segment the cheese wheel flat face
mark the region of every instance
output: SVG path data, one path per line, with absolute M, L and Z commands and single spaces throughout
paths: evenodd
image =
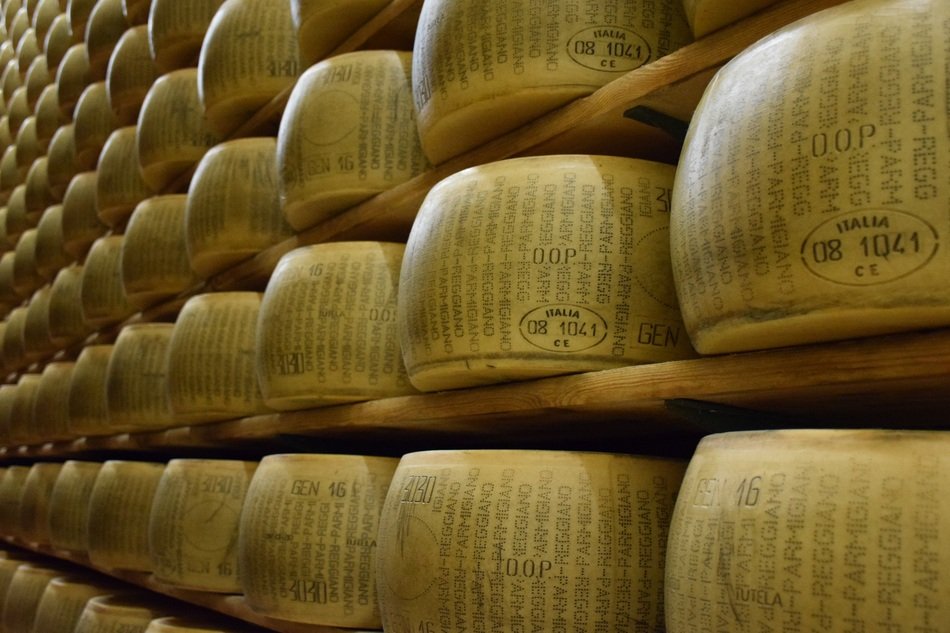
M 23 123 L 32 113 L 26 98 L 26 88 L 21 86 L 13 90 L 12 95 L 7 103 L 8 118 L 11 134 L 15 135 L 19 131 L 20 127 Z
M 82 259 L 94 241 L 105 234 L 108 229 L 99 219 L 97 212 L 97 171 L 78 173 L 70 182 L 63 199 L 63 226 L 64 250 L 77 260 Z
M 570 3 L 534 3 L 523 0 L 488 6 L 479 0 L 431 0 L 424 3 L 415 40 L 413 60 L 413 93 L 425 155 L 436 164 L 511 130 L 578 97 L 588 94 L 623 74 L 647 64 L 687 44 L 691 39 L 681 0 L 584 6 Z
M 94 597 L 107 595 L 122 589 L 117 585 L 112 585 L 98 579 L 86 579 L 80 576 L 64 576 L 52 580 L 45 589 L 38 605 L 33 631 L 65 631 L 73 632 L 87 602 Z
M 106 380 L 106 393 L 108 409 L 108 423 L 113 432 L 134 432 L 169 428 L 175 424 L 167 397 L 167 354 L 174 325 L 166 323 L 145 323 L 124 326 L 118 336 L 109 359 Z
M 326 219 L 378 193 L 408 180 L 428 168 L 415 127 L 415 114 L 411 103 L 409 77 L 411 54 L 393 51 L 363 51 L 338 56 L 317 64 L 302 75 L 292 92 L 280 126 L 277 155 L 281 201 L 288 223 L 298 231 Z
M 256 612 L 280 619 L 332 626 L 381 628 L 376 595 L 376 544 L 380 510 L 398 460 L 393 458 L 344 455 L 288 455 L 270 455 L 261 461 L 248 491 L 239 531 L 239 559 L 246 603 Z
M 28 357 L 41 359 L 55 351 L 49 332 L 49 305 L 51 293 L 50 285 L 46 285 L 35 291 L 30 299 L 27 309 L 27 314 L 23 332 L 24 348 Z
M 155 196 L 142 202 L 136 207 L 126 228 L 121 257 L 122 282 L 127 300 L 136 310 L 141 310 L 163 299 L 175 296 L 193 286 L 199 280 L 189 265 L 185 241 L 185 218 L 187 195 L 175 195 Z
M 37 227 L 37 240 L 35 251 L 37 270 L 43 278 L 52 281 L 60 269 L 66 266 L 70 261 L 63 249 L 62 214 L 63 210 L 62 205 L 52 205 L 44 211 Z
M 160 72 L 166 73 L 179 68 L 194 66 L 197 62 L 204 37 L 215 13 L 224 0 L 192 0 L 188 2 L 177 0 L 152 0 L 148 21 L 148 27 L 150 50 Z
M 499 630 L 663 631 L 663 575 L 669 519 L 686 464 L 677 461 L 622 455 L 544 451 L 434 451 L 405 455 L 393 479 L 380 521 L 377 571 L 383 629 L 398 631 L 424 622 L 427 629 L 461 631 L 468 625 Z
M 58 90 L 55 84 L 50 84 L 43 89 L 37 101 L 35 110 L 37 139 L 41 146 L 48 147 L 53 136 L 60 127 L 68 123 L 67 117 L 61 114 L 58 101 Z
M 109 136 L 118 126 L 119 122 L 117 117 L 110 107 L 104 81 L 97 81 L 86 88 L 77 101 L 74 112 L 75 140 L 77 159 L 82 169 L 89 170 L 94 169 L 98 162 L 101 150 Z
M 75 364 L 71 362 L 53 362 L 46 365 L 41 375 L 33 408 L 33 419 L 40 435 L 48 441 L 58 441 L 72 439 L 69 427 L 69 389 Z
M 691 460 L 672 521 L 667 562 L 667 630 L 671 633 L 729 630 L 738 633 L 764 630 L 883 631 L 940 630 L 950 617 L 945 576 L 950 560 L 950 543 L 940 537 L 950 529 L 950 517 L 943 511 L 950 474 L 947 432 L 795 430 L 714 435 L 703 440 Z
M 185 219 L 186 243 L 190 265 L 200 277 L 207 278 L 293 235 L 293 231 L 282 215 L 277 189 L 276 140 L 272 138 L 248 138 L 221 143 L 210 150 L 199 163 L 189 188 Z
M 143 25 L 128 29 L 118 41 L 109 62 L 106 81 L 108 99 L 122 126 L 136 123 L 139 111 L 150 86 L 158 76 L 158 72 L 148 47 L 147 27 Z
M 84 347 L 77 358 L 70 385 L 69 404 L 69 424 L 71 432 L 77 436 L 95 436 L 109 434 L 111 430 L 108 425 L 108 404 L 106 386 L 109 362 L 113 347 L 112 345 L 94 345 Z
M 326 58 L 330 52 L 390 3 L 386 0 L 290 0 L 293 21 L 297 29 L 301 60 L 306 68 Z
M 5 536 L 15 536 L 19 528 L 18 521 L 18 511 L 21 493 L 29 472 L 29 467 L 23 466 L 8 466 L 0 479 L 0 531 Z
M 950 88 L 944 69 L 950 61 L 943 24 L 950 19 L 950 5 L 944 2 L 860 0 L 809 16 L 755 45 L 721 70 L 696 110 L 677 173 L 671 234 L 675 277 L 687 328 L 699 352 L 716 353 L 783 346 L 950 324 L 950 289 L 945 282 L 950 256 L 939 244 L 950 231 L 950 219 L 944 211 L 950 201 L 950 183 L 940 175 L 950 167 L 950 121 L 945 110 Z
M 93 243 L 83 267 L 83 276 L 81 288 L 81 301 L 84 320 L 91 328 L 98 328 L 108 324 L 119 322 L 134 313 L 134 309 L 125 297 L 121 276 L 121 251 L 124 237 L 119 235 L 100 238 Z
M 100 155 L 96 185 L 96 212 L 98 216 L 97 224 L 104 223 L 112 228 L 124 224 L 138 204 L 153 194 L 152 190 L 146 183 L 139 168 L 136 146 L 137 126 L 127 126 L 114 131 L 107 140 Z
M 105 80 L 108 63 L 117 42 L 129 26 L 122 9 L 121 0 L 97 0 L 90 14 L 85 33 L 85 40 L 88 50 L 90 65 L 90 76 L 95 81 Z
M 59 0 L 41 0 L 37 3 L 32 20 L 32 24 L 38 40 L 41 44 L 45 51 L 45 42 L 49 31 L 55 19 L 61 15 L 65 15 L 62 11 L 59 4 Z
M 59 107 L 64 114 L 71 115 L 79 98 L 91 81 L 90 77 L 88 53 L 85 44 L 75 44 L 66 51 L 56 73 L 56 83 L 58 90 Z
M 398 298 L 401 347 L 412 383 L 423 392 L 685 358 L 693 354 L 685 335 L 676 303 L 669 260 L 669 193 L 673 179 L 673 167 L 634 159 L 579 155 L 511 159 L 466 170 L 444 180 L 430 191 L 415 221 L 404 258 Z
M 64 463 L 55 482 L 50 498 L 49 523 L 51 544 L 57 549 L 84 554 L 88 552 L 88 531 L 89 501 L 94 483 L 102 464 L 97 462 L 71 460 Z
M 207 127 L 198 97 L 197 82 L 197 69 L 189 68 L 168 73 L 159 78 L 151 87 L 142 106 L 138 122 L 137 139 L 137 151 L 143 178 L 148 186 L 155 191 L 162 191 L 199 161 L 210 148 L 220 142 L 221 138 Z
M 10 17 L 6 21 L 8 34 L 8 38 L 13 44 L 15 48 L 22 39 L 26 32 L 30 27 L 30 20 L 25 10 L 17 9 L 8 9 L 6 14 Z
M 74 633 L 143 633 L 152 620 L 163 615 L 166 608 L 161 601 L 144 596 L 138 597 L 102 596 L 90 599 L 86 604 L 74 629 Z
M 64 574 L 63 570 L 52 567 L 47 567 L 44 562 L 44 566 L 28 564 L 19 566 L 12 579 L 8 591 L 4 609 L 1 618 L 4 631 L 31 631 L 43 593 L 50 581 Z
M 50 195 L 57 201 L 62 201 L 66 191 L 75 175 L 82 170 L 76 149 L 75 124 L 67 124 L 58 129 L 51 140 L 48 153 L 49 160 L 47 166 Z
M 151 571 L 148 549 L 148 521 L 155 493 L 164 469 L 164 464 L 136 461 L 109 460 L 104 463 L 97 477 L 90 497 L 88 525 L 89 541 L 89 557 L 92 564 L 112 569 L 122 569 L 140 571 Z
M 49 329 L 51 340 L 59 347 L 63 347 L 88 335 L 91 331 L 82 318 L 81 299 L 82 265 L 74 264 L 62 269 L 57 273 L 51 287 L 49 313 Z
M 10 435 L 13 442 L 20 444 L 33 444 L 41 442 L 42 438 L 39 438 L 33 423 L 32 413 L 41 374 L 28 373 L 22 374 L 17 382 L 17 392 L 14 399 L 10 422 Z
M 44 210 L 48 207 L 57 202 L 50 189 L 48 168 L 49 159 L 44 156 L 35 160 L 29 170 L 26 181 L 25 199 L 28 221 L 31 225 L 36 226 Z
M 23 181 L 25 184 L 25 178 L 35 160 L 41 156 L 41 149 L 39 145 L 36 130 L 36 121 L 34 116 L 28 116 L 23 120 L 18 128 L 15 139 L 18 172 L 23 176 Z
M 279 94 L 293 85 L 301 70 L 295 29 L 291 18 L 289 0 L 226 0 L 214 16 L 202 45 L 198 65 L 198 84 L 199 96 L 210 128 L 224 137 L 249 119 L 261 108 Z M 246 37 L 247 33 L 255 33 L 253 38 Z
M 0 86 L 2 86 L 2 92 L 4 101 L 7 108 L 15 90 L 22 86 L 22 80 L 20 75 L 18 66 L 15 59 L 12 59 L 4 65 L 4 69 L 0 78 Z
M 44 49 L 47 57 L 47 62 L 50 72 L 55 72 L 58 68 L 64 57 L 67 51 L 73 44 L 73 37 L 69 21 L 68 15 L 62 14 L 55 18 L 50 26 L 49 31 L 46 36 Z
M 257 370 L 266 405 L 276 409 L 298 409 L 403 395 L 414 393 L 401 358 L 396 323 L 396 298 L 404 245 L 378 242 L 339 242 L 296 249 L 282 257 L 267 286 L 257 330 Z
M 16 46 L 16 59 L 20 70 L 21 78 L 25 79 L 25 73 L 35 58 L 40 54 L 39 43 L 36 37 L 35 31 L 31 28 L 27 28 L 20 39 Z
M 257 466 L 256 462 L 229 460 L 191 459 L 174 459 L 169 462 L 157 490 L 150 520 L 149 541 L 155 578 L 160 582 L 194 590 L 227 593 L 241 593 L 237 546 L 239 519 L 249 484 Z
M 255 347 L 255 333 L 263 294 L 252 292 L 222 292 L 198 295 L 188 300 L 178 315 L 169 352 L 168 385 L 169 399 L 177 420 L 182 423 L 195 424 L 252 415 L 268 411 L 263 402 L 254 367 Z
M 46 55 L 40 54 L 33 59 L 26 73 L 24 80 L 24 85 L 27 90 L 27 102 L 30 107 L 35 109 L 38 98 L 41 93 L 51 82 L 53 78 L 50 74 L 47 62 Z
M 46 545 L 50 544 L 48 521 L 49 503 L 51 491 L 62 466 L 58 463 L 36 463 L 31 466 L 23 487 L 19 507 L 20 532 L 26 541 L 40 545 Z

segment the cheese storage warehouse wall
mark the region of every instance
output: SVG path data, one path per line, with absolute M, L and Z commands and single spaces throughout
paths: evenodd
M 477 630 L 755 632 L 763 630 L 944 631 L 950 618 L 950 517 L 942 501 L 950 484 L 950 373 L 946 241 L 950 195 L 950 6 L 943 0 L 362 0 L 0 0 L 0 628 L 19 631 L 228 631 L 436 633 Z

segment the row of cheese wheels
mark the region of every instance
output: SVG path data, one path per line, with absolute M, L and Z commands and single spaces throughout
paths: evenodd
M 845 631 L 857 624 L 876 631 L 901 626 L 938 631 L 948 615 L 950 545 L 944 535 L 950 524 L 941 502 L 950 483 L 946 432 L 800 430 L 722 434 L 703 439 L 689 465 L 673 460 L 612 454 L 500 450 L 419 452 L 396 458 L 316 454 L 269 455 L 258 463 L 226 460 L 173 460 L 167 464 L 122 461 L 47 463 L 8 467 L 0 483 L 4 533 L 66 551 L 87 553 L 94 566 L 150 571 L 159 582 L 214 592 L 242 592 L 249 607 L 266 616 L 293 621 L 394 631 L 497 629 L 663 630 L 675 632 L 756 631 L 772 626 L 798 630 L 808 621 L 825 631 Z
M 264 630 L 202 613 L 198 610 L 161 599 L 80 567 L 32 555 L 25 550 L 0 550 L 0 622 L 4 631 L 12 633 L 259 633 Z

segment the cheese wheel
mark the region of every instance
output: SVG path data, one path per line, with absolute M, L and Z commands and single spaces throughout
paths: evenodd
M 105 383 L 108 412 L 108 424 L 112 432 L 140 431 L 162 429 L 174 426 L 174 421 L 167 397 L 167 353 L 174 325 L 167 323 L 141 323 L 124 326 L 115 341 L 108 365 Z
M 68 0 L 67 14 L 69 15 L 71 28 L 76 41 L 83 41 L 86 33 L 86 27 L 90 14 L 98 0 Z
M 23 8 L 23 4 L 21 0 L 4 0 L 3 5 L 3 9 L 4 23 L 8 30 L 16 14 Z
M 683 331 L 672 282 L 668 252 L 669 192 L 673 178 L 673 167 L 634 159 L 580 155 L 512 159 L 472 168 L 442 180 L 426 197 L 409 237 L 399 285 L 399 329 L 403 354 L 412 384 L 423 392 L 685 358 L 693 354 Z
M 13 577 L 18 567 L 28 561 L 26 554 L 18 552 L 15 555 L 11 552 L 5 552 L 3 558 L 0 558 L 0 605 L 4 601 Z
M 409 381 L 400 355 L 396 314 L 396 295 L 404 245 L 378 242 L 338 242 L 299 248 L 282 257 L 268 284 L 262 305 L 257 334 L 257 371 L 266 405 L 277 410 L 297 409 L 416 393 Z
M 25 197 L 26 188 L 24 184 L 20 184 L 15 187 L 10 195 L 7 205 L 7 210 L 6 227 L 8 239 L 17 241 L 30 226 L 27 220 Z
M 3 331 L 2 352 L 4 367 L 9 371 L 19 370 L 27 364 L 28 360 L 25 354 L 24 339 L 24 333 L 27 311 L 27 307 L 16 307 L 7 314 L 6 325 Z M 20 439 L 14 438 L 17 443 Z M 13 422 L 11 417 L 11 430 Z
M 32 18 L 32 24 L 38 40 L 45 52 L 45 42 L 49 31 L 55 19 L 60 15 L 64 15 L 60 7 L 59 0 L 39 0 L 36 5 Z
M 950 478 L 949 433 L 856 430 L 796 430 L 720 434 L 703 439 L 690 463 L 671 525 L 667 566 L 667 630 L 673 633 L 727 630 L 739 633 L 764 630 L 881 631 L 938 631 L 950 617 L 943 574 L 950 562 L 950 544 L 939 536 L 950 530 L 950 517 L 941 511 Z
M 57 441 L 68 440 L 74 437 L 69 428 L 69 412 L 68 408 L 69 388 L 75 363 L 70 361 L 48 363 L 43 370 L 39 382 L 33 407 L 32 418 L 39 434 L 47 441 Z
M 27 102 L 26 95 L 26 88 L 22 86 L 15 89 L 7 104 L 8 119 L 11 133 L 15 135 L 19 130 L 22 124 L 31 114 L 31 110 Z
M 89 503 L 90 508 L 88 521 L 89 541 L 89 559 L 95 565 L 111 569 L 121 569 L 141 571 L 151 571 L 148 548 L 148 520 L 156 490 L 164 468 L 164 464 L 139 461 L 107 460 L 102 466 L 94 484 Z
M 152 620 L 167 614 L 169 608 L 161 602 L 145 596 L 99 596 L 88 600 L 79 618 L 73 633 L 143 633 Z
M 160 77 L 152 86 L 143 103 L 139 118 L 137 134 L 137 151 L 143 178 L 147 185 L 156 191 L 164 190 L 198 162 L 207 151 L 221 140 L 208 129 L 198 100 L 197 87 L 197 69 L 191 68 L 171 72 Z
M 97 462 L 70 460 L 64 463 L 53 487 L 50 498 L 49 517 L 50 539 L 52 546 L 60 550 L 83 554 L 88 553 L 88 529 L 89 503 L 94 483 L 102 464 Z
M 140 109 L 149 88 L 158 76 L 157 69 L 149 51 L 148 42 L 147 27 L 143 25 L 128 29 L 118 41 L 109 62 L 106 81 L 106 85 L 109 103 L 122 125 L 134 124 L 137 120 Z
M 77 160 L 83 169 L 95 169 L 101 150 L 108 137 L 119 125 L 118 119 L 110 107 L 104 81 L 99 81 L 90 85 L 84 90 L 75 107 L 74 115 L 75 127 L 75 140 Z
M 96 240 L 91 247 L 84 265 L 81 289 L 81 301 L 84 320 L 91 328 L 97 328 L 123 320 L 135 312 L 125 297 L 121 276 L 121 253 L 123 236 L 107 236 Z
M 18 511 L 21 493 L 29 472 L 30 467 L 15 465 L 6 467 L 0 481 L 0 534 L 7 537 L 14 537 L 19 528 L 18 521 Z
M 32 61 L 26 73 L 24 80 L 24 85 L 26 89 L 27 102 L 30 107 L 35 110 L 37 101 L 42 91 L 52 82 L 53 78 L 50 74 L 45 54 L 38 54 Z
M 145 630 L 145 633 L 255 633 L 261 631 L 259 629 L 223 621 L 194 617 L 183 618 L 177 617 L 166 617 L 153 620 Z M 157 2 L 162 0 L 153 0 Z
M 6 225 L 7 207 L 0 207 L 0 247 L 4 252 L 8 252 L 9 250 L 16 243 L 11 243 L 6 234 Z M 2 303 L 2 299 L 0 299 L 0 303 Z
M 56 349 L 51 340 L 49 329 L 49 308 L 51 289 L 49 285 L 45 285 L 34 292 L 27 307 L 27 313 L 23 331 L 24 349 L 29 358 L 41 359 L 50 354 Z
M 97 212 L 97 172 L 85 172 L 76 175 L 70 182 L 63 199 L 63 228 L 64 250 L 75 259 L 82 259 L 93 242 L 99 237 L 105 235 L 107 228 L 99 219 Z
M 84 170 L 77 154 L 76 137 L 76 130 L 75 125 L 70 123 L 59 128 L 54 135 L 50 143 L 48 155 L 49 159 L 48 168 L 49 188 L 54 199 L 62 201 L 69 185 L 77 173 Z
M 39 43 L 36 37 L 35 31 L 31 28 L 27 28 L 16 45 L 16 59 L 20 70 L 21 78 L 25 80 L 25 74 L 30 65 L 37 56 L 40 55 Z
M 394 458 L 347 455 L 288 454 L 267 456 L 261 461 L 250 485 L 241 517 L 238 546 L 242 583 L 247 605 L 256 612 L 285 620 L 333 626 L 381 628 L 376 598 L 375 575 L 377 527 L 384 498 L 398 461 Z
M 27 30 L 30 28 L 30 20 L 25 10 L 17 8 L 15 9 L 8 9 L 6 14 L 8 18 L 6 21 L 9 41 L 16 47 L 22 39 Z
M 423 5 L 413 51 L 413 92 L 422 144 L 429 159 L 436 164 L 516 128 L 549 111 L 598 88 L 689 43 L 690 35 L 681 0 L 626 3 L 619 9 L 612 4 L 590 6 L 531 3 L 523 0 L 485 7 L 480 0 L 430 0 Z M 501 31 L 495 27 L 501 24 L 508 25 Z
M 50 543 L 49 536 L 48 517 L 50 496 L 53 486 L 62 466 L 60 463 L 35 463 L 30 468 L 24 483 L 19 505 L 19 517 L 21 538 L 31 543 L 39 545 L 46 545 Z M 60 629 L 37 629 L 41 631 L 56 630 Z
M 14 188 L 22 182 L 17 164 L 16 155 L 16 148 L 14 144 L 7 144 L 3 152 L 2 159 L 0 159 L 0 191 L 2 191 L 5 203 L 7 203 Z M 8 121 L 7 117 L 3 117 L 3 119 Z
M 39 97 L 35 108 L 37 140 L 42 147 L 48 147 L 56 131 L 63 125 L 68 124 L 68 118 L 60 112 L 58 100 L 58 89 L 55 84 L 50 84 L 44 88 Z
M 950 185 L 938 174 L 950 161 L 950 123 L 943 104 L 950 98 L 950 81 L 943 70 L 950 61 L 944 30 L 935 27 L 950 19 L 950 5 L 944 2 L 860 0 L 812 15 L 754 45 L 719 72 L 697 108 L 677 173 L 671 234 L 675 275 L 687 329 L 700 353 L 718 353 L 808 343 L 950 324 L 950 289 L 944 281 L 950 255 L 938 245 L 950 229 L 950 219 L 942 211 L 950 202 Z
M 52 280 L 61 268 L 65 267 L 70 261 L 63 249 L 62 216 L 63 209 L 62 205 L 54 205 L 49 207 L 44 211 L 37 227 L 37 240 L 35 248 L 35 259 L 38 273 L 46 280 Z
M 25 194 L 25 201 L 29 224 L 37 226 L 44 210 L 57 202 L 50 189 L 48 169 L 49 159 L 43 156 L 34 161 L 27 175 Z
M 49 332 L 54 344 L 61 348 L 86 336 L 91 331 L 83 319 L 81 305 L 82 265 L 75 264 L 63 268 L 56 275 L 51 287 L 49 313 Z
M 174 459 L 168 463 L 157 490 L 150 518 L 149 543 L 154 577 L 160 582 L 194 590 L 227 593 L 241 593 L 237 554 L 238 525 L 246 493 L 258 463 L 249 461 L 201 459 Z
M 14 443 L 23 445 L 40 443 L 43 439 L 37 436 L 32 415 L 36 394 L 40 379 L 40 374 L 27 373 L 21 375 L 17 383 L 17 390 L 11 411 L 10 426 L 10 436 Z
M 288 223 L 297 230 L 304 229 L 370 197 L 412 178 L 428 167 L 415 130 L 415 116 L 409 94 L 410 54 L 391 51 L 362 51 L 339 56 L 320 63 L 305 72 L 295 86 L 280 125 L 277 155 L 281 201 Z
M 198 90 L 209 128 L 223 137 L 233 131 L 279 94 L 292 87 L 301 70 L 295 29 L 291 17 L 289 0 L 226 0 L 215 14 L 202 44 L 198 64 Z M 255 33 L 253 38 L 246 37 L 246 33 Z
M 207 278 L 293 235 L 282 214 L 277 190 L 276 139 L 267 137 L 233 140 L 215 146 L 199 162 L 189 187 L 185 218 L 186 244 L 190 264 L 200 277 Z
M 69 426 L 71 433 L 77 436 L 94 436 L 110 434 L 111 430 L 108 425 L 108 404 L 106 392 L 106 382 L 109 361 L 113 345 L 92 345 L 84 347 L 77 358 L 70 384 L 69 401 Z
M 4 631 L 21 633 L 33 631 L 33 625 L 41 598 L 46 587 L 53 579 L 65 574 L 63 570 L 45 562 L 41 565 L 28 563 L 19 566 L 11 579 L 1 619 Z
M 152 0 L 122 0 L 122 10 L 128 22 L 133 25 L 147 25 Z
M 0 145 L 5 149 L 14 143 L 14 139 L 9 130 L 9 121 L 8 116 L 4 115 L 0 117 Z
M 36 159 L 40 157 L 42 153 L 40 148 L 36 131 L 36 124 L 35 117 L 31 115 L 24 119 L 18 129 L 15 138 L 15 145 L 17 149 L 17 165 L 18 171 L 22 176 L 22 182 L 24 182 L 30 168 Z
M 0 75 L 0 86 L 2 86 L 2 92 L 5 105 L 9 109 L 9 104 L 14 92 L 17 88 L 22 87 L 22 80 L 20 75 L 18 66 L 15 59 L 13 59 L 4 65 L 2 75 Z
M 377 573 L 383 629 L 396 630 L 410 622 L 442 623 L 468 621 L 502 630 L 658 631 L 663 629 L 663 573 L 669 517 L 686 464 L 677 461 L 628 455 L 535 451 L 434 451 L 404 455 L 393 479 L 380 520 Z
M 6 446 L 11 443 L 10 432 L 10 423 L 13 405 L 15 399 L 16 385 L 8 384 L 0 385 L 0 445 Z M 3 321 L 0 325 L 0 330 L 4 330 L 7 324 Z M 0 588 L 0 604 L 2 604 L 3 596 L 2 588 Z M 0 472 L 0 481 L 5 471 L 5 467 Z
M 46 36 L 44 49 L 47 57 L 47 62 L 50 72 L 55 72 L 58 68 L 68 50 L 73 44 L 73 36 L 68 15 L 62 14 L 55 18 L 50 26 L 49 31 Z
M 160 72 L 166 73 L 176 69 L 192 66 L 197 62 L 201 45 L 208 27 L 216 11 L 224 0 L 192 0 L 188 2 L 177 0 L 152 0 L 148 21 L 149 44 L 152 55 Z
M 5 110 L 6 106 L 6 102 L 12 94 L 12 87 L 8 93 L 6 89 L 7 74 L 6 70 L 15 58 L 15 50 L 12 43 L 8 40 L 3 40 L 0 44 L 0 73 L 0 85 L 3 89 L 3 102 L 0 106 Z M 17 79 L 20 77 L 17 73 Z
M 290 0 L 292 18 L 297 30 L 301 61 L 306 68 L 322 60 L 350 35 L 369 21 L 372 17 L 389 4 L 389 0 Z
M 0 299 L 5 304 L 13 306 L 19 304 L 23 298 L 15 291 L 13 285 L 13 265 L 16 254 L 12 251 L 5 251 L 0 259 Z
M 185 216 L 187 196 L 183 194 L 152 197 L 140 203 L 133 213 L 126 229 L 121 256 L 122 283 L 127 300 L 136 310 L 141 310 L 162 300 L 179 294 L 193 286 L 197 281 L 197 277 L 190 267 L 185 242 Z
M 86 604 L 93 598 L 113 594 L 122 589 L 119 585 L 103 579 L 69 575 L 55 578 L 47 585 L 39 602 L 33 628 L 33 632 L 73 632 Z
M 90 65 L 90 75 L 94 81 L 100 81 L 105 79 L 109 60 L 119 39 L 129 26 L 122 10 L 121 0 L 97 0 L 89 16 L 85 31 L 85 40 L 88 50 Z
M 56 80 L 60 108 L 63 113 L 71 115 L 79 98 L 90 81 L 88 52 L 85 44 L 80 43 L 72 46 L 66 51 L 57 69 Z
M 180 423 L 194 424 L 234 418 L 266 412 L 254 368 L 255 336 L 262 295 L 255 292 L 223 292 L 193 296 L 185 304 L 177 318 L 168 357 L 168 391 L 171 407 Z
M 108 138 L 102 150 L 98 165 L 98 179 L 96 185 L 96 212 L 99 218 L 98 222 L 113 227 L 123 225 L 138 204 L 153 194 L 152 190 L 146 183 L 139 168 L 136 147 L 137 126 L 129 126 L 115 130 Z
M 13 285 L 16 292 L 25 298 L 42 285 L 43 280 L 37 272 L 35 258 L 36 229 L 27 229 L 20 237 L 16 245 L 13 266 Z

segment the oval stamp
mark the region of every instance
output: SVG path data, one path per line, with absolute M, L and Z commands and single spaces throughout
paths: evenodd
M 585 307 L 571 304 L 551 304 L 532 309 L 523 316 L 519 324 L 519 330 L 522 338 L 535 347 L 548 351 L 562 353 L 574 353 L 591 349 L 606 339 L 607 333 L 607 322 L 599 314 Z
M 651 61 L 652 51 L 647 41 L 637 33 L 629 29 L 613 26 L 594 26 L 583 29 L 570 38 L 567 44 L 569 57 L 575 62 L 589 69 L 608 72 L 629 72 Z

